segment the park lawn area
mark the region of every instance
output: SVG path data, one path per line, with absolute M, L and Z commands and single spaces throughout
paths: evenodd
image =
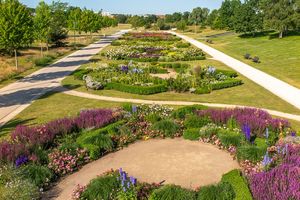
M 196 33 L 195 30 L 195 26 L 188 26 L 186 31 L 181 31 L 177 30 L 176 32 L 187 35 L 187 36 L 192 37 L 206 37 L 218 34 L 220 34 L 228 32 L 227 30 L 212 29 L 208 27 L 204 28 L 202 28 L 198 26 L 196 26 Z
M 277 38 L 277 37 L 270 39 L 269 35 L 259 36 L 253 38 L 251 37 L 241 37 L 237 34 L 228 34 L 230 35 L 219 36 L 215 38 L 211 38 L 214 44 L 207 44 L 212 47 L 217 49 L 227 54 L 252 66 L 256 68 L 282 80 L 300 89 L 300 35 L 295 35 L 287 36 L 281 39 Z M 252 57 L 257 56 L 261 59 L 261 63 L 256 64 L 250 60 L 246 60 L 243 56 L 247 53 L 251 54 Z M 195 34 L 185 33 L 187 35 L 194 38 L 199 40 L 203 40 L 203 35 L 199 34 Z
M 45 123 L 52 120 L 64 117 L 74 116 L 80 112 L 81 110 L 99 108 L 110 108 L 117 107 L 122 105 L 122 103 L 104 101 L 94 100 L 78 97 L 68 95 L 61 93 L 56 93 L 52 92 L 43 96 L 39 99 L 35 101 L 27 108 L 18 115 L 12 120 L 2 127 L 0 129 L 0 138 L 7 136 L 18 124 L 35 125 Z
M 282 100 L 278 97 L 246 78 L 241 75 L 237 76 L 245 83 L 243 85 L 225 89 L 220 90 L 216 90 L 209 94 L 203 94 L 199 95 L 187 93 L 183 93 L 167 92 L 157 94 L 149 95 L 141 95 L 122 92 L 114 90 L 103 90 L 95 91 L 91 90 L 87 91 L 83 83 L 83 81 L 77 80 L 71 75 L 66 78 L 62 81 L 62 84 L 67 87 L 71 87 L 78 91 L 91 93 L 99 95 L 115 97 L 126 98 L 153 100 L 191 101 L 207 103 L 212 103 L 231 104 L 249 106 L 264 108 L 290 113 L 296 114 L 300 114 L 300 110 L 286 102 Z M 214 66 L 219 69 L 231 70 L 227 66 L 220 62 L 210 59 L 195 61 L 186 62 L 195 65 L 205 66 L 210 65 Z M 97 58 L 104 59 L 96 55 L 95 59 Z

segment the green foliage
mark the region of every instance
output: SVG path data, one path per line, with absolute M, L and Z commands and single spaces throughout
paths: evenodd
M 197 94 L 207 94 L 211 93 L 212 89 L 211 90 L 211 86 L 205 86 L 203 87 L 197 87 L 194 93 Z
M 103 199 L 107 200 L 110 199 L 114 199 L 115 196 L 117 191 L 119 188 L 119 182 L 117 179 L 117 175 L 115 174 L 110 174 L 108 175 L 102 176 L 98 178 L 92 180 L 88 185 L 86 190 L 81 194 L 82 199 Z
M 241 174 L 241 172 L 237 169 L 236 169 L 227 173 L 222 176 L 222 182 L 227 182 L 231 184 L 236 195 L 235 200 L 252 200 L 252 196 L 248 187 L 247 183 L 245 179 Z
M 3 200 L 12 200 L 19 199 L 26 200 L 39 199 L 39 195 L 38 188 L 29 180 L 25 178 L 22 174 L 20 170 L 16 169 L 12 166 L 1 165 L 0 168 L 0 199 Z M 7 183 L 9 183 L 9 187 L 6 186 Z
M 187 42 L 178 42 L 178 44 L 177 42 L 175 46 L 178 48 L 187 48 L 191 46 L 191 44 Z
M 198 193 L 197 194 L 197 200 L 234 200 L 236 195 L 235 194 L 233 187 L 228 183 L 226 182 L 222 182 L 216 185 L 213 185 L 201 187 Z
M 194 8 L 191 13 L 189 17 L 189 20 L 191 24 L 198 25 L 205 25 L 205 23 L 208 17 L 209 13 L 209 9 L 208 8 L 204 8 L 199 7 L 195 8 Z
M 207 125 L 202 127 L 199 132 L 201 138 L 209 138 L 213 136 L 213 135 L 217 135 L 217 133 L 218 133 L 220 129 L 217 125 L 213 124 L 207 124 Z
M 195 111 L 199 110 L 203 110 L 207 109 L 207 107 L 202 105 L 194 105 L 190 106 L 186 106 L 179 108 L 172 112 L 172 117 L 178 119 L 183 119 L 187 116 L 186 115 L 190 114 L 194 114 L 195 112 Z
M 143 17 L 136 15 L 128 19 L 129 24 L 131 24 L 134 29 L 139 28 L 137 27 L 141 27 L 145 25 L 145 21 Z
M 242 81 L 243 80 L 235 79 L 228 79 L 221 82 L 213 83 L 211 85 L 212 90 L 216 90 L 232 87 L 237 86 L 243 84 Z
M 42 187 L 48 184 L 53 179 L 54 175 L 52 171 L 47 167 L 39 165 L 34 164 L 30 164 L 25 166 L 21 169 L 23 175 L 38 187 Z
M 240 127 L 237 122 L 236 119 L 235 119 L 232 117 L 227 121 L 226 126 L 226 127 L 230 129 L 231 130 L 236 129 L 234 128 L 239 128 Z
M 195 194 L 194 192 L 187 189 L 181 188 L 180 186 L 170 185 L 166 185 L 162 187 L 153 191 L 154 192 L 150 195 L 149 200 L 195 200 Z
M 183 31 L 185 31 L 187 29 L 187 25 L 186 21 L 183 20 L 179 21 L 176 25 L 177 29 Z
M 91 73 L 91 70 L 85 69 L 79 69 L 75 71 L 71 74 L 73 75 L 75 79 L 79 80 L 83 80 L 84 75 L 87 75 L 90 71 Z
M 33 41 L 33 29 L 32 31 L 33 23 L 32 16 L 28 8 L 22 4 L 17 0 L 5 0 L 0 2 L 0 49 L 10 54 L 15 53 L 15 57 L 17 57 L 17 51 L 22 47 L 30 45 Z M 16 59 L 16 68 L 18 67 L 18 63 Z
M 230 130 L 220 129 L 218 133 L 218 137 L 222 143 L 225 147 L 229 147 L 231 145 L 236 146 L 240 146 L 241 144 L 242 139 L 242 135 L 239 133 L 234 132 Z
M 234 27 L 235 21 L 234 15 L 237 10 L 240 9 L 241 3 L 241 1 L 239 0 L 225 0 L 224 2 L 223 0 L 221 7 L 218 12 L 219 12 L 219 18 L 218 16 L 219 24 L 219 28 L 227 29 L 231 29 L 231 31 Z
M 216 69 L 216 73 L 215 71 L 216 74 L 222 73 L 222 74 L 227 76 L 231 78 L 234 78 L 238 76 L 237 72 L 233 71 L 226 70 Z
M 110 137 L 107 135 L 106 134 L 107 129 L 103 128 L 104 129 L 100 129 L 89 131 L 83 132 L 82 135 L 77 138 L 77 142 L 81 147 L 86 148 L 89 152 L 90 158 L 93 159 L 97 159 L 100 155 L 106 151 L 111 151 L 113 148 L 113 143 Z
M 185 120 L 184 122 L 184 126 L 187 128 L 200 128 L 210 123 L 211 123 L 211 121 L 209 117 L 200 117 L 196 115 L 189 115 Z
M 43 56 L 45 57 L 37 58 L 34 60 L 34 64 L 37 66 L 43 67 L 49 65 L 53 60 L 53 58 L 49 56 Z
M 153 124 L 152 128 L 155 130 L 159 131 L 163 133 L 165 137 L 174 137 L 177 132 L 178 132 L 180 127 L 179 126 L 179 125 L 172 121 L 171 120 L 165 119 L 166 120 L 162 120 L 157 122 Z
M 161 116 L 160 115 L 155 113 L 151 113 L 151 114 L 145 116 L 145 120 L 151 123 L 153 123 L 157 122 L 161 120 Z
M 256 162 L 261 161 L 266 152 L 267 148 L 266 146 L 261 147 L 252 145 L 244 145 L 237 148 L 237 156 L 238 160 L 249 160 L 253 162 Z
M 124 92 L 132 93 L 134 94 L 147 95 L 159 93 L 168 91 L 166 85 L 162 84 L 155 85 L 151 86 L 142 86 L 128 85 L 120 83 L 116 83 L 112 82 L 106 85 L 106 89 L 112 89 Z
M 184 139 L 193 140 L 199 140 L 200 137 L 199 130 L 198 128 L 192 128 L 188 129 L 185 129 L 183 133 L 183 137 Z

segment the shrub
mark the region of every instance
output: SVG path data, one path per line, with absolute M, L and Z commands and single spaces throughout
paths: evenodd
M 236 169 L 227 173 L 222 176 L 222 182 L 226 182 L 230 183 L 233 188 L 234 191 L 236 196 L 235 199 L 236 200 L 252 200 L 252 196 L 249 189 L 246 181 L 242 176 L 240 171 Z
M 191 44 L 186 42 L 179 42 L 174 45 L 178 48 L 187 48 L 191 46 Z
M 190 115 L 185 119 L 184 124 L 184 126 L 187 128 L 200 128 L 212 122 L 211 121 L 209 118 L 210 117 L 200 117 L 196 115 Z
M 194 93 L 197 94 L 207 94 L 211 93 L 211 90 L 212 92 L 211 86 L 206 86 L 204 87 L 197 87 Z
M 117 175 L 115 174 L 110 174 L 108 175 L 102 176 L 92 180 L 91 181 L 87 186 L 86 190 L 81 194 L 81 198 L 84 199 L 115 199 L 116 194 L 118 189 L 119 189 L 119 182 L 117 179 Z
M 163 120 L 158 122 L 157 122 L 154 124 L 153 124 L 152 128 L 155 130 L 159 131 L 165 135 L 163 136 L 170 137 L 174 137 L 179 130 L 179 125 L 174 122 L 170 120 Z
M 48 185 L 53 178 L 54 176 L 51 170 L 48 168 L 44 166 L 34 164 L 30 164 L 25 166 L 20 170 L 22 170 L 22 174 L 33 183 L 37 186 L 40 187 L 42 187 Z
M 166 185 L 162 187 L 153 191 L 154 192 L 150 195 L 149 200 L 194 200 L 195 198 L 195 194 L 194 192 L 187 189 L 181 188 L 180 186 L 170 185 Z
M 96 159 L 100 157 L 99 156 L 105 152 L 110 151 L 113 149 L 113 143 L 110 137 L 111 136 L 105 135 L 107 130 L 105 129 L 97 129 L 99 130 L 95 130 L 84 132 L 83 132 L 81 136 L 77 138 L 77 142 L 82 148 L 86 148 L 88 150 L 90 158 L 92 159 Z
M 213 185 L 201 187 L 198 193 L 197 194 L 197 199 L 200 200 L 231 200 L 235 199 L 235 193 L 233 188 L 230 183 L 224 182 L 222 182 L 216 185 Z
M 145 120 L 151 123 L 153 123 L 157 122 L 161 120 L 161 116 L 155 113 L 151 113 L 153 114 L 146 115 Z
M 211 85 L 212 90 L 218 90 L 231 87 L 237 86 L 242 84 L 242 80 L 234 79 L 228 79 L 221 82 L 213 83 Z
M 221 73 L 226 76 L 229 77 L 234 78 L 238 76 L 237 72 L 233 71 L 225 70 L 216 69 L 215 73 L 217 73 L 215 74 Z
M 45 57 L 38 58 L 34 60 L 35 65 L 38 66 L 44 67 L 45 66 L 49 65 L 53 59 L 52 57 L 48 56 L 43 56 Z
M 79 69 L 72 73 L 72 75 L 73 75 L 75 79 L 79 80 L 83 80 L 83 77 L 89 73 L 91 72 L 91 70 L 85 69 Z
M 220 129 L 219 127 L 218 127 L 214 124 L 210 124 L 212 123 L 208 124 L 207 125 L 202 127 L 199 132 L 201 138 L 209 138 L 213 136 L 213 135 L 217 135 L 217 134 Z
M 158 93 L 165 92 L 168 90 L 166 86 L 167 85 L 161 84 L 150 86 L 144 86 L 128 85 L 120 83 L 111 82 L 106 85 L 106 89 L 112 89 L 117 90 L 123 92 L 131 93 L 135 94 L 146 95 L 154 94 Z
M 267 148 L 268 147 L 260 147 L 252 145 L 244 145 L 237 148 L 237 156 L 238 160 L 250 160 L 252 162 L 257 162 L 261 161 L 263 156 L 265 155 Z
M 251 55 L 248 53 L 247 52 L 244 56 L 245 59 L 251 59 Z
M 193 129 L 188 129 L 184 130 L 183 134 L 183 138 L 185 139 L 192 140 L 199 140 L 200 137 L 199 130 L 198 128 L 191 128 Z
M 232 145 L 235 146 L 240 146 L 241 144 L 242 139 L 242 135 L 240 133 L 236 133 L 229 130 L 220 129 L 218 133 L 218 137 L 223 145 L 224 146 L 228 148 L 228 147 Z
M 260 61 L 259 57 L 256 56 L 252 58 L 252 61 L 256 63 L 260 63 Z
M 202 105 L 194 105 L 190 106 L 186 106 L 179 108 L 176 110 L 172 112 L 172 117 L 176 118 L 177 119 L 183 119 L 187 116 L 186 115 L 190 114 L 194 114 L 195 112 L 195 111 L 199 110 L 203 110 L 207 109 L 207 107 Z

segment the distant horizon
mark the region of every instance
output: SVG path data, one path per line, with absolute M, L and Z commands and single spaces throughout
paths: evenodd
M 61 2 L 65 2 L 72 6 L 76 6 L 78 7 L 91 9 L 97 12 L 103 9 L 103 12 L 107 12 L 111 14 L 127 14 L 138 15 L 153 14 L 160 15 L 171 14 L 175 12 L 184 12 L 188 11 L 191 12 L 193 8 L 200 7 L 205 7 L 211 9 L 209 10 L 217 9 L 221 6 L 222 0 L 167 0 L 163 1 L 159 0 L 151 0 L 153 1 L 147 0 L 142 1 L 140 0 L 107 0 L 87 0 L 83 1 L 79 0 L 61 0 Z M 28 7 L 35 8 L 41 0 L 19 0 Z M 53 0 L 45 0 L 46 3 L 51 3 Z

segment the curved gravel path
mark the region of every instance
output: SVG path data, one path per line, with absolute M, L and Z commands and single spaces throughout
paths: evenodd
M 171 31 L 166 31 L 173 34 L 174 34 L 192 44 L 197 47 L 202 49 L 202 50 L 210 55 L 215 59 L 225 64 L 254 82 L 268 90 L 282 99 L 300 109 L 300 89 L 293 86 L 266 73 L 261 71 L 234 58 L 229 56 L 224 53 L 196 40 L 184 35 Z
M 102 96 L 98 95 L 81 92 L 74 90 L 72 90 L 62 89 L 63 93 L 70 95 L 86 98 L 99 100 L 115 102 L 125 102 L 141 104 L 149 104 L 170 105 L 177 105 L 181 106 L 196 105 L 202 105 L 210 107 L 227 108 L 244 107 L 248 107 L 250 106 L 232 105 L 227 104 L 207 103 L 194 102 L 184 101 L 164 101 L 152 100 L 134 99 L 130 99 L 115 97 Z M 266 111 L 272 115 L 284 118 L 293 120 L 300 121 L 300 115 L 285 113 L 278 111 L 260 108 L 261 109 Z
M 80 170 L 73 174 L 68 176 L 57 184 L 52 190 L 45 194 L 44 199 L 48 199 L 52 195 L 51 199 L 64 200 L 71 199 L 71 195 L 73 190 L 77 184 L 85 185 L 92 179 L 106 171 L 112 169 L 117 169 L 122 168 L 132 176 L 136 177 L 139 181 L 146 182 L 157 182 L 165 181 L 165 183 L 170 183 L 180 185 L 187 188 L 194 188 L 205 185 L 216 183 L 220 181 L 223 174 L 233 169 L 239 168 L 238 163 L 232 159 L 229 153 L 221 150 L 212 145 L 195 141 L 190 141 L 179 138 L 174 139 L 153 139 L 145 141 L 139 141 L 119 151 L 107 155 L 98 160 L 86 165 Z

